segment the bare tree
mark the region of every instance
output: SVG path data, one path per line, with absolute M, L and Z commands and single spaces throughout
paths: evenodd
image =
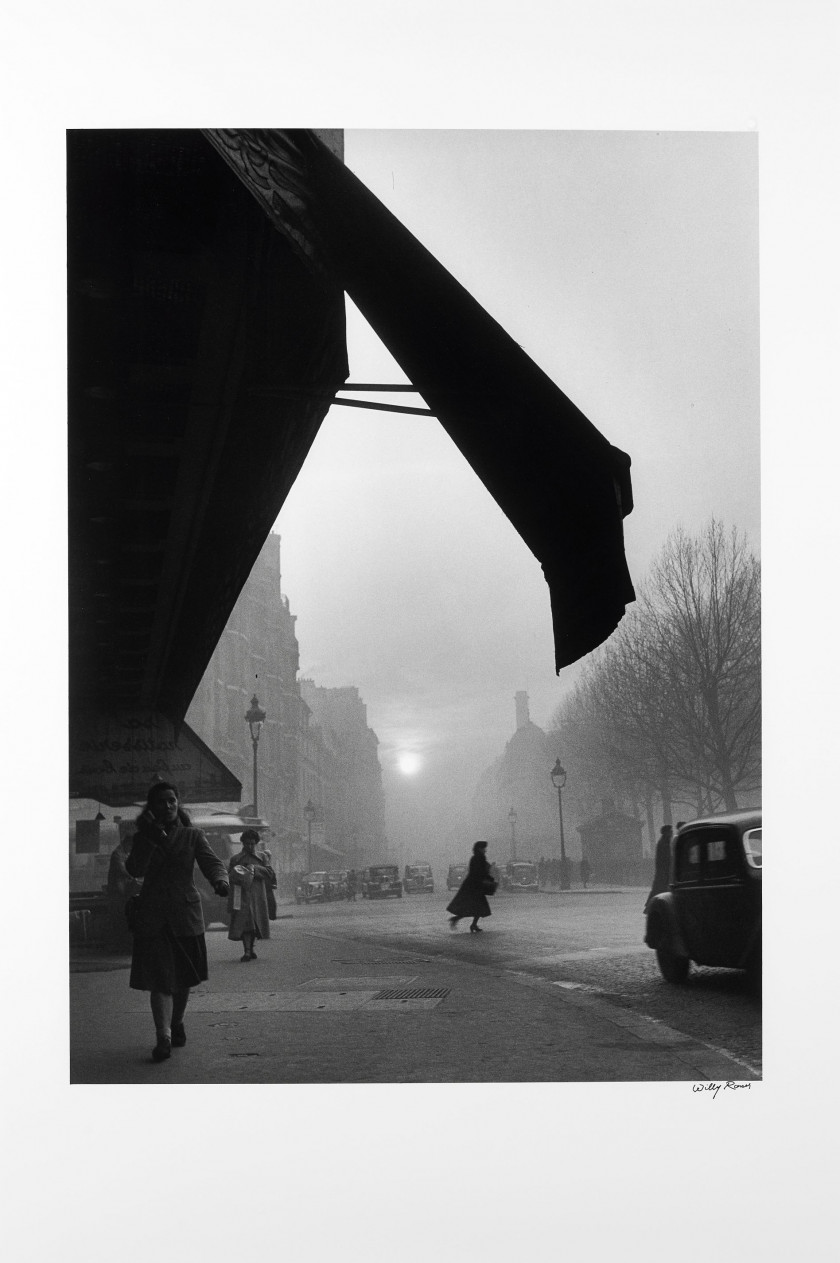
M 650 823 L 653 796 L 661 798 L 665 822 L 670 822 L 672 801 L 697 809 L 698 814 L 721 807 L 736 809 L 738 793 L 754 791 L 760 782 L 760 567 L 742 535 L 712 520 L 696 538 L 679 529 L 669 537 L 634 608 L 601 653 L 591 661 L 574 693 L 556 712 L 553 725 L 564 750 L 575 748 L 587 768 L 586 777 L 620 789 L 644 804 Z
M 728 810 L 736 810 L 738 789 L 753 790 L 760 780 L 761 704 L 760 667 L 760 565 L 748 548 L 743 535 L 713 519 L 697 538 L 678 530 L 672 534 L 652 571 L 649 598 L 656 623 L 665 688 L 668 694 L 672 735 L 672 768 L 682 784 L 694 779 L 705 791 L 713 806 L 720 799 Z

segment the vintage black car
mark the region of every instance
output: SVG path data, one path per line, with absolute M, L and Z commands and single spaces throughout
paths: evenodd
M 448 890 L 457 890 L 460 886 L 467 874 L 468 869 L 468 865 L 464 864 L 449 865 L 446 884 Z
M 334 901 L 345 900 L 347 897 L 347 882 L 348 874 L 347 870 L 337 870 L 326 873 L 326 901 Z
M 530 861 L 512 861 L 507 864 L 501 876 L 501 883 L 502 889 L 512 892 L 539 893 L 538 871 L 536 864 Z
M 384 864 L 371 866 L 365 869 L 362 876 L 361 892 L 363 897 L 370 899 L 394 896 L 398 898 L 402 897 L 403 889 L 397 865 Z
M 324 871 L 318 871 L 302 875 L 295 889 L 295 900 L 296 904 L 307 903 L 323 903 L 328 901 L 328 874 Z
M 427 892 L 434 892 L 434 884 L 431 866 L 426 863 L 417 863 L 405 866 L 404 871 L 403 886 L 406 893 Z
M 660 971 L 667 982 L 682 983 L 688 976 L 691 960 L 700 965 L 746 969 L 756 980 L 760 979 L 762 930 L 761 893 L 762 859 L 762 819 L 760 809 L 706 817 L 681 826 L 673 841 L 670 888 L 648 902 L 645 941 L 655 951 Z

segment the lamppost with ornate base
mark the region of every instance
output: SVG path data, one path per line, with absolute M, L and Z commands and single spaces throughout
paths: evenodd
M 559 810 L 561 854 L 560 865 L 560 890 L 566 890 L 570 889 L 570 865 L 566 856 L 565 845 L 562 800 L 562 790 L 566 782 L 566 772 L 558 758 L 551 772 L 551 779 L 558 793 L 558 804 Z
M 261 709 L 256 694 L 252 697 L 250 707 L 245 716 L 249 726 L 253 750 L 253 808 L 255 817 L 259 815 L 258 806 L 258 776 L 257 753 L 259 739 L 262 725 L 266 718 L 266 712 Z

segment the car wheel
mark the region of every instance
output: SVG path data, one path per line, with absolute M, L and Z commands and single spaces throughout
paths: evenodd
M 688 958 L 677 954 L 665 945 L 660 945 L 655 950 L 660 971 L 664 979 L 670 983 L 677 984 L 683 983 L 688 976 L 690 963 Z

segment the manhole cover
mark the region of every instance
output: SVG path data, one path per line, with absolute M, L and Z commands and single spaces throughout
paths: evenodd
M 441 999 L 449 994 L 451 988 L 424 988 L 390 988 L 382 990 L 374 997 L 374 1001 L 387 1000 Z

